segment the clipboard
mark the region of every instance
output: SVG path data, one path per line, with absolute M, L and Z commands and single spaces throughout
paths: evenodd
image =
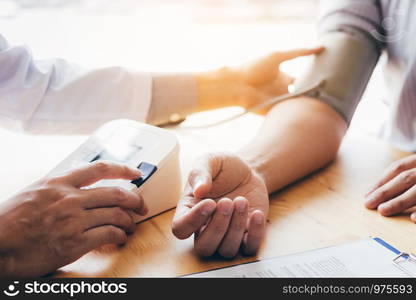
M 413 278 L 416 278 L 416 257 L 414 254 L 410 253 L 401 252 L 398 256 L 393 259 L 393 261 L 394 265 Z
M 314 277 L 412 277 L 416 278 L 416 255 L 402 252 L 390 244 L 380 238 L 374 237 L 354 241 L 349 243 L 306 251 L 298 253 L 264 259 L 246 263 L 229 266 L 222 268 L 195 273 L 183 277 L 254 277 L 260 278 L 281 277 L 304 277 L 302 278 Z M 356 259 L 358 255 L 362 259 Z
M 374 238 L 372 239 L 376 241 L 393 252 L 397 254 L 397 256 L 392 259 L 393 264 L 398 268 L 407 274 L 411 277 L 416 278 L 416 255 L 411 253 L 401 252 L 391 245 L 383 240 L 379 238 Z

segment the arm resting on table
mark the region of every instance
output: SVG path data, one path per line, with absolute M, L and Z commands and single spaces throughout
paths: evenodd
M 298 179 L 326 165 L 334 159 L 347 128 L 346 122 L 334 109 L 324 102 L 309 97 L 300 97 L 274 106 L 267 115 L 264 123 L 257 135 L 248 145 L 241 149 L 238 153 L 264 178 L 269 194 Z

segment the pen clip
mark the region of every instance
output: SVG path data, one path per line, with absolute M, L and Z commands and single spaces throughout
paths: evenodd
M 392 261 L 394 265 L 407 274 L 411 277 L 416 278 L 416 255 L 415 255 L 411 253 L 401 252 L 400 254 L 395 257 Z M 407 265 L 407 267 L 404 266 Z

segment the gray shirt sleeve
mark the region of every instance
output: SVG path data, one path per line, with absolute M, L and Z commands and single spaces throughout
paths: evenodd
M 300 87 L 309 84 L 311 80 L 324 80 L 324 85 L 320 90 L 308 95 L 325 102 L 339 112 L 346 121 L 350 122 L 365 89 L 384 46 L 383 42 L 376 37 L 381 33 L 382 10 L 379 5 L 379 1 L 373 0 L 344 0 L 342 1 L 321 1 L 322 4 L 318 26 L 319 40 L 326 47 L 325 51 L 316 57 L 304 76 L 296 80 L 295 86 Z
M 319 33 L 322 34 L 326 32 L 342 30 L 352 30 L 359 31 L 373 43 L 375 47 L 381 51 L 385 47 L 384 42 L 380 39 L 376 39 L 380 35 L 386 35 L 382 26 L 381 26 L 383 18 L 380 0 L 339 0 L 335 1 L 331 0 L 321 0 L 320 12 L 318 28 Z

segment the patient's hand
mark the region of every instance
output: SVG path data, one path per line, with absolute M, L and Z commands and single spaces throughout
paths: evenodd
M 39 276 L 55 270 L 60 267 L 74 261 L 91 250 L 106 244 L 122 244 L 126 242 L 126 232 L 134 229 L 135 225 L 131 217 L 125 210 L 130 209 L 142 215 L 147 213 L 147 209 L 140 195 L 136 192 L 113 187 L 102 187 L 83 190 L 81 187 L 90 185 L 98 180 L 114 178 L 127 179 L 136 179 L 141 175 L 137 169 L 133 169 L 120 165 L 104 162 L 98 162 L 60 176 L 44 179 L 30 186 L 9 200 L 0 210 L 0 276 L 21 277 Z
M 197 76 L 198 90 L 198 110 L 204 110 L 218 108 L 226 106 L 241 106 L 246 108 L 250 108 L 271 98 L 288 92 L 288 85 L 293 82 L 293 78 L 280 71 L 279 67 L 282 62 L 302 56 L 318 54 L 325 48 L 321 47 L 308 49 L 298 49 L 285 52 L 276 52 L 253 62 L 237 67 L 227 67 L 211 72 L 206 72 Z M 265 113 L 268 109 L 264 109 L 258 113 Z
M 258 174 L 253 171 L 247 163 L 234 154 L 221 152 L 209 154 L 201 158 L 190 173 L 184 195 L 178 205 L 173 223 L 173 232 L 179 239 L 184 239 L 195 233 L 194 242 L 197 253 L 203 256 L 209 256 L 217 252 L 222 256 L 230 258 L 236 256 L 241 246 L 243 253 L 247 255 L 255 254 L 259 248 L 265 231 L 265 226 L 269 205 L 268 193 L 265 184 Z
M 370 209 L 377 209 L 383 216 L 391 216 L 402 212 L 416 205 L 416 155 L 412 155 L 395 162 L 388 168 L 379 181 L 366 195 L 366 207 Z M 416 223 L 416 212 L 412 212 L 410 216 L 411 220 Z

